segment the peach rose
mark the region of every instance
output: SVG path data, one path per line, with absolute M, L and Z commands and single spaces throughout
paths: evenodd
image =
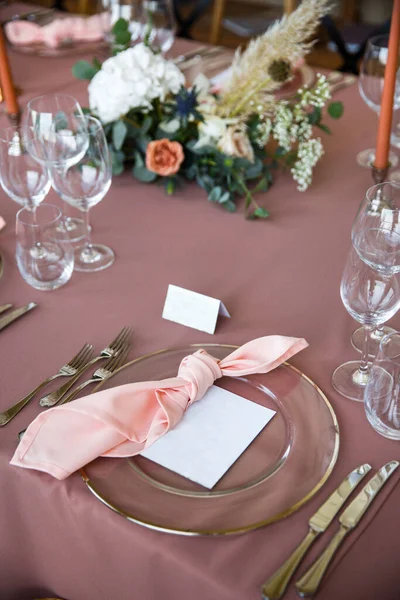
M 175 141 L 171 141 L 167 139 L 161 139 L 150 142 L 147 147 L 146 156 L 146 166 L 148 170 L 156 173 L 162 176 L 169 176 L 177 173 L 184 159 L 183 149 L 180 143 Z

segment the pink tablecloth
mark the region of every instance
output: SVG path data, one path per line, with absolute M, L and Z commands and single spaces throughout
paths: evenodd
M 281 176 L 269 193 L 259 199 L 273 214 L 268 222 L 247 222 L 241 214 L 229 214 L 208 203 L 202 190 L 192 186 L 170 198 L 159 188 L 134 183 L 129 173 L 115 179 L 111 191 L 92 214 L 94 240 L 111 245 L 116 253 L 116 264 L 109 270 L 91 275 L 76 273 L 68 285 L 52 293 L 39 293 L 23 282 L 13 261 L 15 204 L 0 192 L 0 212 L 10 224 L 0 235 L 0 247 L 5 259 L 5 273 L 0 285 L 0 304 L 10 302 L 19 305 L 35 300 L 40 307 L 2 332 L 0 338 L 1 390 L 0 411 L 18 399 L 44 377 L 52 373 L 87 340 L 101 348 L 124 323 L 134 326 L 134 356 L 166 346 L 209 341 L 239 344 L 257 336 L 276 333 L 308 338 L 311 347 L 292 361 L 316 381 L 329 396 L 340 421 L 341 444 L 338 462 L 328 482 L 308 504 L 285 520 L 247 535 L 217 539 L 180 537 L 149 531 L 126 521 L 95 500 L 77 474 L 62 482 L 40 473 L 9 467 L 18 434 L 40 410 L 34 401 L 15 420 L 0 431 L 0 600 L 26 600 L 43 595 L 56 595 L 69 600 L 258 600 L 261 583 L 280 565 L 307 530 L 307 519 L 354 466 L 369 461 L 376 469 L 390 459 L 399 458 L 399 445 L 377 435 L 366 422 L 362 405 L 344 399 L 334 392 L 329 381 L 332 371 L 342 361 L 356 357 L 349 338 L 356 325 L 343 308 L 339 295 L 339 281 L 349 242 L 350 227 L 358 204 L 371 183 L 370 173 L 356 166 L 355 153 L 375 142 L 376 117 L 360 98 L 356 86 L 337 95 L 346 105 L 344 119 L 332 125 L 333 136 L 325 136 L 326 155 L 317 169 L 314 185 L 307 193 L 299 194 L 289 176 Z M 397 474 L 353 535 L 347 539 L 318 596 L 324 600 L 398 600 L 400 593 L 399 487 Z M 223 299 L 233 318 L 221 321 L 214 337 L 162 320 L 161 313 L 169 282 Z M 70 69 L 76 59 L 42 59 L 12 54 L 15 82 L 24 89 L 22 101 L 47 91 L 63 90 L 75 94 L 84 105 L 87 100 L 84 83 L 73 81 Z M 325 544 L 325 537 L 316 544 L 304 566 L 308 565 Z M 298 597 L 291 587 L 287 600 Z

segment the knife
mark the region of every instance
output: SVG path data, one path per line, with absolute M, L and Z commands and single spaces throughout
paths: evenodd
M 4 312 L 5 312 L 11 308 L 12 308 L 12 304 L 4 304 L 6 305 L 1 305 L 0 308 L 0 314 Z
M 17 319 L 31 310 L 37 306 L 37 303 L 32 302 L 27 305 L 23 307 L 18 308 L 6 315 L 0 318 L 0 331 Z
M 326 530 L 347 499 L 360 482 L 371 469 L 370 464 L 363 464 L 352 471 L 313 516 L 309 519 L 309 532 L 303 540 L 286 561 L 271 577 L 262 587 L 262 592 L 264 600 L 276 600 L 282 597 L 290 580 L 301 561 L 312 544 L 319 535 Z
M 317 591 L 324 574 L 337 550 L 346 536 L 355 528 L 382 487 L 399 465 L 398 461 L 393 460 L 382 467 L 377 473 L 364 487 L 339 518 L 340 528 L 324 551 L 300 580 L 296 584 L 296 589 L 301 597 L 313 595 Z

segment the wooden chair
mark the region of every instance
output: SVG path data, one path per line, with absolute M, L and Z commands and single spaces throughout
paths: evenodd
M 210 43 L 215 44 L 219 42 L 222 21 L 224 16 L 226 4 L 226 0 L 214 0 L 214 3 L 212 15 L 212 21 L 210 37 Z M 289 14 L 295 10 L 297 6 L 297 0 L 283 0 L 283 6 L 284 14 Z

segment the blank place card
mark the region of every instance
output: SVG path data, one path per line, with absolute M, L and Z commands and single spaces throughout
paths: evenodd
M 208 333 L 213 334 L 215 331 L 217 320 L 219 315 L 230 317 L 229 313 L 224 305 L 220 300 L 173 285 L 169 285 L 163 311 L 162 318 Z
M 190 406 L 179 423 L 147 449 L 141 452 L 141 455 L 209 489 L 213 488 L 272 418 L 277 413 L 220 387 L 212 386 L 206 393 L 204 397 Z

